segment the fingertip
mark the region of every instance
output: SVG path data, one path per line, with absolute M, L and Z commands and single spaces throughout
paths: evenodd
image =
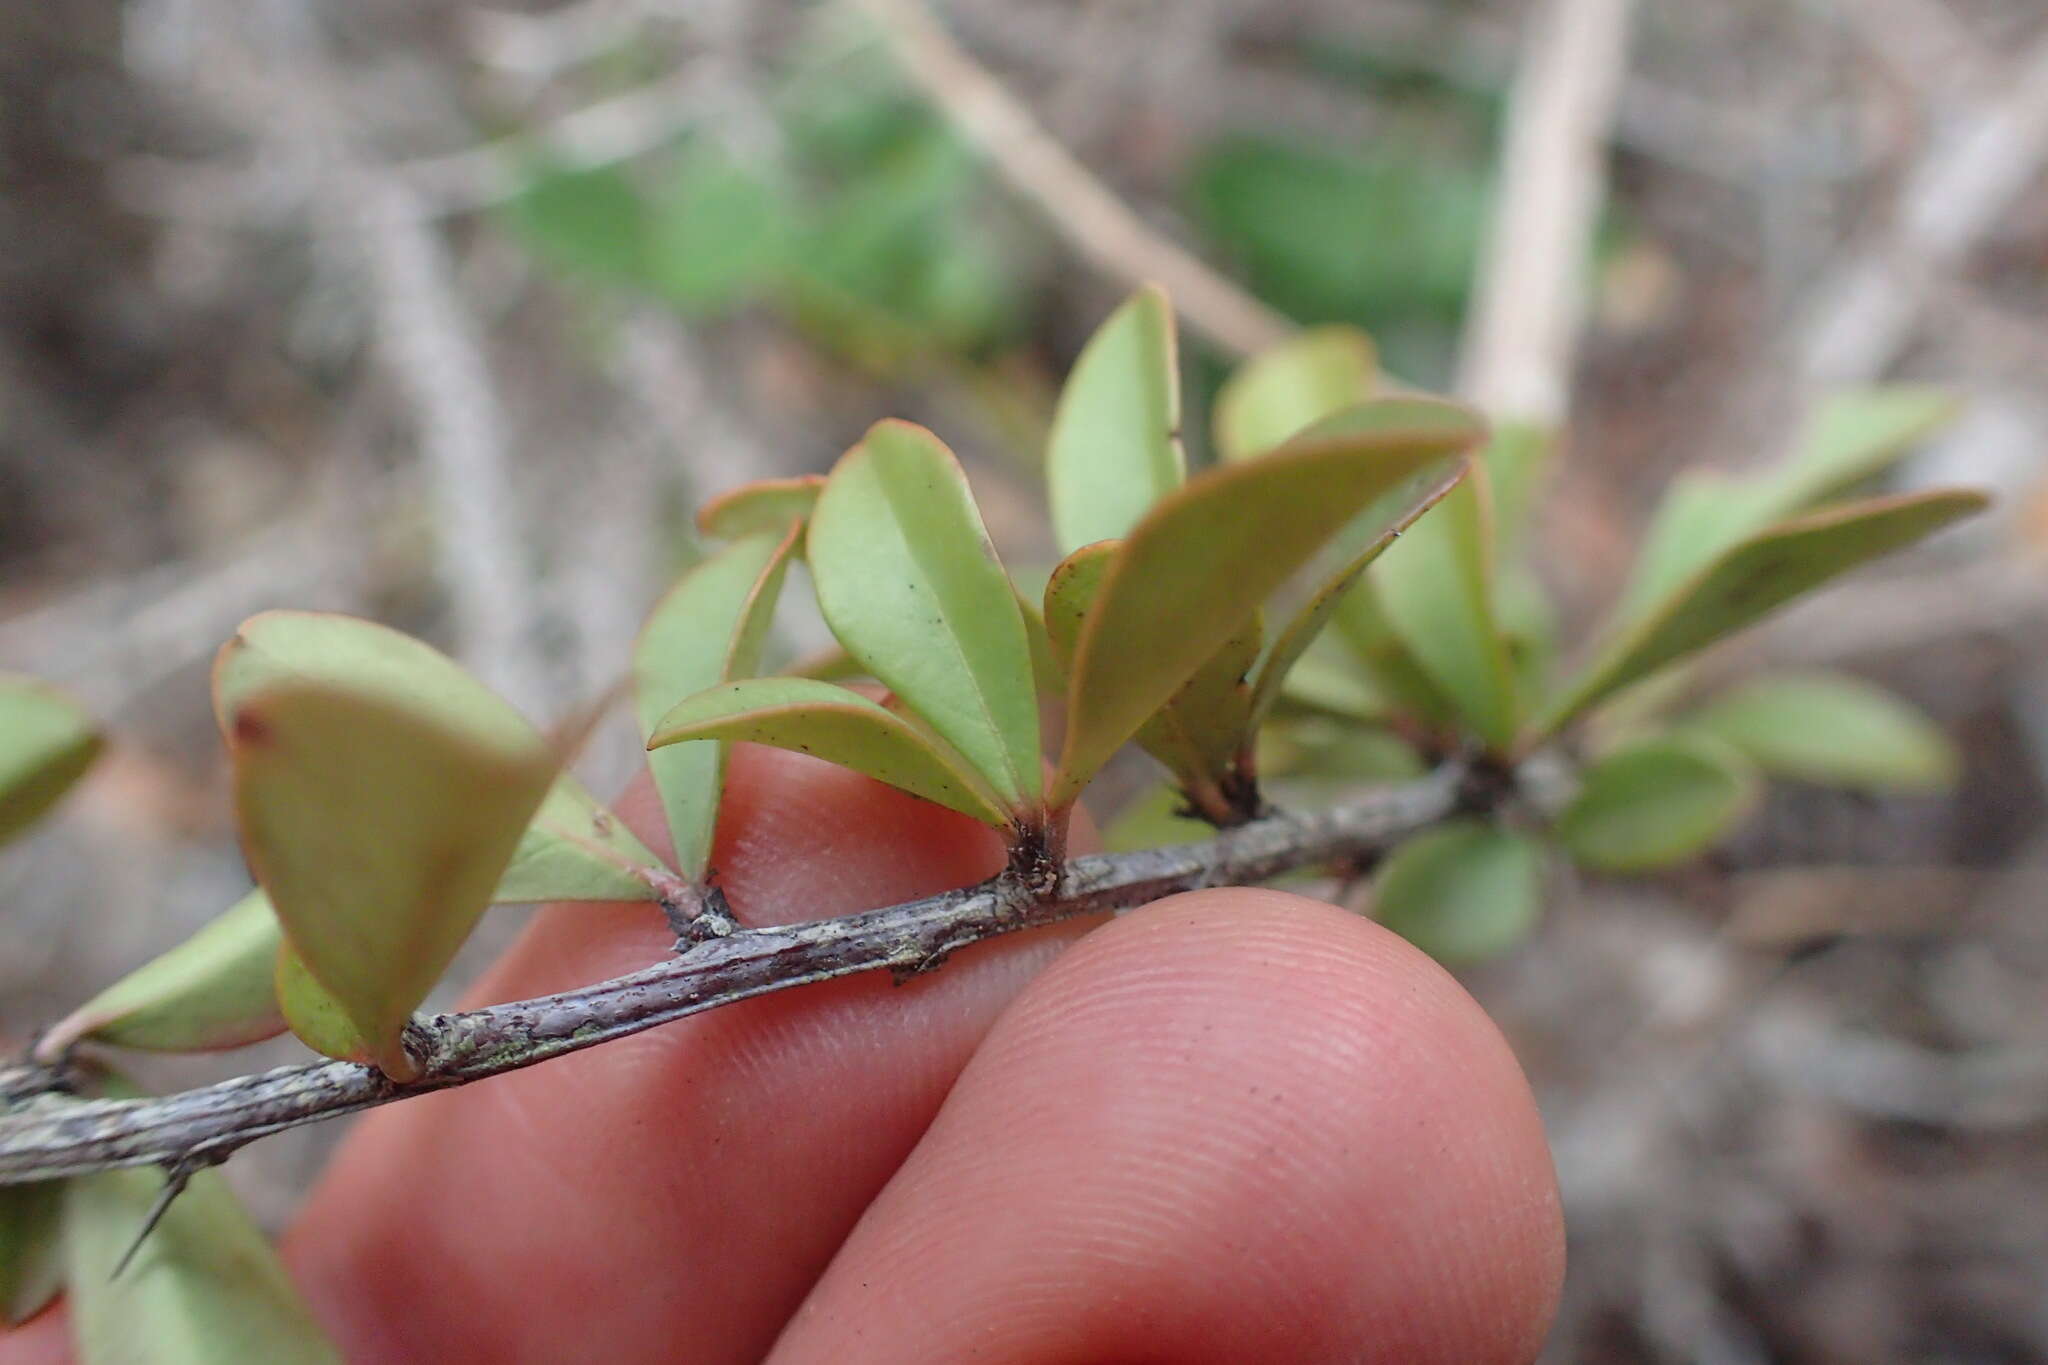
M 1448 974 L 1393 935 L 1332 907 L 1275 891 L 1231 890 L 1178 895 L 1126 916 L 1083 941 L 1031 985 L 997 1023 L 919 1148 L 872 1208 L 786 1335 L 780 1360 L 954 1358 L 975 1340 L 1004 1340 L 1011 1360 L 1146 1358 L 1509 1362 L 1533 1357 L 1553 1311 L 1562 1267 L 1561 1223 L 1553 1172 L 1529 1090 L 1498 1031 Z M 869 1354 L 844 1355 L 845 1340 L 874 1344 Z

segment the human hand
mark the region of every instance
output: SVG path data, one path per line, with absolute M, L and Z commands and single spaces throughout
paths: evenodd
M 1388 932 L 1335 908 L 1277 891 L 1221 890 L 1172 897 L 1106 925 L 1072 924 L 978 945 L 902 988 L 880 975 L 851 978 L 751 1000 L 476 1086 L 408 1100 L 368 1116 L 348 1139 L 287 1240 L 287 1256 L 309 1300 L 352 1360 L 371 1362 L 1082 1362 L 1522 1362 L 1535 1354 L 1555 1303 L 1564 1252 L 1554 1176 L 1527 1086 L 1499 1033 L 1447 974 Z M 980 880 L 1002 865 L 1001 845 L 984 827 L 806 757 L 738 745 L 714 862 L 743 921 L 842 914 Z M 471 994 L 471 1004 L 528 997 L 628 972 L 668 952 L 667 934 L 645 907 L 564 906 L 545 911 Z M 0 1342 L 0 1365 L 64 1359 L 66 1332 L 56 1312 Z M 621 804 L 644 836 L 662 821 L 645 790 Z

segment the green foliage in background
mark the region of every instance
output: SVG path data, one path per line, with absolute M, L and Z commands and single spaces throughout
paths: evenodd
M 756 303 L 779 308 L 825 348 L 884 372 L 926 353 L 977 353 L 1021 334 L 1027 282 L 1016 266 L 1030 255 L 968 147 L 925 107 L 905 94 L 885 67 L 849 59 L 827 80 L 796 82 L 762 114 L 761 145 L 742 154 L 709 132 L 694 134 L 638 165 L 566 170 L 538 164 L 530 185 L 500 219 L 543 263 L 571 278 L 661 301 L 689 318 L 710 318 Z

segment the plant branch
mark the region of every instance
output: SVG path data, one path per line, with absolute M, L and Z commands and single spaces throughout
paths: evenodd
M 414 1020 L 406 1042 L 422 1069 L 418 1079 L 398 1084 L 371 1067 L 340 1061 L 295 1065 L 162 1097 L 139 1100 L 78 1100 L 64 1093 L 61 1073 L 36 1067 L 0 1068 L 0 1186 L 149 1163 L 170 1168 L 220 1160 L 258 1137 L 418 1095 L 470 1083 L 620 1038 L 699 1012 L 791 987 L 887 968 L 901 979 L 935 968 L 954 951 L 989 938 L 1206 887 L 1260 882 L 1290 870 L 1374 854 L 1467 804 L 1465 767 L 1451 762 L 1418 781 L 1376 790 L 1352 802 L 1309 814 L 1274 814 L 1191 845 L 1071 860 L 1053 890 L 1041 892 L 1010 876 L 882 909 L 810 923 L 738 931 L 688 945 L 674 958 L 619 978 L 536 999 Z

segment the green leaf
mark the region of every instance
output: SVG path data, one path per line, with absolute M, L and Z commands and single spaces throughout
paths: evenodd
M 649 283 L 664 297 L 688 313 L 698 315 L 719 313 L 773 280 L 785 264 L 791 213 L 770 184 L 735 162 L 714 146 L 702 142 L 685 149 L 673 183 L 647 207 L 645 261 Z
M 654 607 L 634 649 L 635 700 L 643 738 L 651 736 L 656 722 L 681 700 L 718 683 L 754 674 L 792 554 L 801 536 L 801 525 L 787 523 L 780 532 L 757 533 L 735 542 L 697 565 Z M 673 838 L 677 868 L 692 882 L 703 878 L 710 853 L 724 776 L 725 746 L 702 745 L 650 755 L 650 766 Z
M 1467 477 L 1383 554 L 1373 573 L 1380 607 L 1407 651 L 1483 740 L 1498 751 L 1512 744 L 1521 715 L 1509 650 L 1495 614 L 1490 494 L 1483 465 L 1474 464 Z
M 710 539 L 733 540 L 765 532 L 780 538 L 793 523 L 807 521 L 825 482 L 823 475 L 807 475 L 790 478 L 767 479 L 750 482 L 715 496 L 701 506 L 695 519 L 700 532 Z
M 0 1327 L 26 1322 L 50 1302 L 62 1286 L 64 1245 L 61 1218 L 64 1193 L 63 1181 L 46 1181 L 0 1186 Z
M 185 941 L 105 989 L 52 1028 L 38 1044 L 38 1055 L 54 1056 L 80 1039 L 89 1038 L 113 1045 L 160 1051 L 200 1051 L 231 1048 L 274 1036 L 286 1027 L 273 989 L 273 966 L 283 934 L 268 900 L 260 888 L 249 893 Z
M 314 1051 L 328 1057 L 365 1064 L 376 1064 L 376 1050 L 351 1020 L 349 1012 L 313 975 L 287 942 L 281 946 L 274 961 L 274 989 L 280 1010 L 292 1033 Z
M 1281 695 L 1288 706 L 1366 721 L 1380 721 L 1389 714 L 1394 703 L 1371 674 L 1336 635 L 1312 635 L 1304 652 L 1281 674 Z
M 219 652 L 213 667 L 213 703 L 224 739 L 232 736 L 232 716 L 246 697 L 286 682 L 333 687 L 384 700 L 455 727 L 470 727 L 506 748 L 530 743 L 536 732 L 513 707 L 450 658 L 423 641 L 373 621 L 337 613 L 273 609 L 247 619 Z
M 1844 392 L 1827 399 L 1810 419 L 1791 457 L 1777 468 L 1745 479 L 1714 471 L 1695 471 L 1678 476 L 1660 505 L 1638 555 L 1635 571 L 1615 615 L 1619 621 L 1639 617 L 1719 554 L 1775 522 L 1806 512 L 1882 472 L 1955 412 L 1954 398 L 1937 390 L 1904 386 Z
M 84 1365 L 181 1365 L 185 1362 L 261 1361 L 266 1365 L 340 1365 L 341 1359 L 301 1300 L 276 1253 L 237 1202 L 218 1171 L 197 1171 L 117 1275 L 116 1268 L 134 1242 L 163 1186 L 163 1174 L 148 1168 L 115 1170 L 67 1181 L 64 1216 L 73 1328 Z
M 1703 737 L 1671 735 L 1638 741 L 1616 749 L 1583 772 L 1581 791 L 1557 819 L 1556 833 L 1573 858 L 1588 868 L 1614 872 L 1646 871 L 1686 860 L 1721 839 L 1750 812 L 1759 793 L 1754 776 L 1734 751 Z
M 1370 574 L 1337 600 L 1333 635 L 1342 642 L 1354 664 L 1384 701 L 1380 711 L 1368 719 L 1382 719 L 1394 711 L 1406 712 L 1433 727 L 1446 730 L 1452 725 L 1455 713 L 1452 703 L 1414 658 L 1387 618 Z
M 1165 293 L 1153 285 L 1136 292 L 1100 326 L 1081 352 L 1062 390 L 1049 437 L 1046 468 L 1055 538 L 1066 554 L 1094 542 L 1122 537 L 1155 503 L 1185 483 L 1186 461 L 1180 438 L 1180 399 L 1173 315 Z
M 1209 471 L 1157 507 L 1126 539 L 1096 598 L 1077 642 L 1069 685 L 1068 730 L 1050 802 L 1056 809 L 1068 806 L 1105 760 L 1237 632 L 1264 601 L 1362 508 L 1425 465 L 1473 445 L 1482 430 L 1467 412 L 1449 403 L 1387 399 L 1376 426 L 1345 435 L 1303 437 L 1265 458 Z
M 1002 800 L 962 758 L 909 719 L 845 688 L 809 679 L 775 678 L 726 683 L 686 699 L 670 710 L 655 727 L 649 745 L 656 748 L 697 740 L 746 741 L 807 753 L 860 772 L 1001 829 L 1013 822 Z
M 273 610 L 248 619 L 220 653 L 214 668 L 215 710 L 225 736 L 234 705 L 261 689 L 281 682 L 328 685 L 383 698 L 456 726 L 481 725 L 498 745 L 520 746 L 536 738 L 533 728 L 511 706 L 449 658 L 418 639 L 373 622 L 338 614 Z M 648 899 L 653 895 L 652 882 L 633 867 L 660 877 L 663 864 L 566 773 L 556 783 L 518 846 L 493 902 Z M 603 825 L 611 832 L 593 838 Z
M 1655 612 L 1634 623 L 1601 651 L 1576 684 L 1553 709 L 1540 728 L 1551 734 L 1583 710 L 1626 686 L 1737 631 L 1842 573 L 1917 541 L 1987 505 L 1983 494 L 1960 490 L 1938 491 L 1868 500 L 1829 509 L 1774 526 L 1726 551 L 1676 589 Z
M 1065 679 L 1063 667 L 1055 656 L 1046 628 L 1041 605 L 1020 585 L 1016 594 L 1030 649 L 1035 695 L 1043 702 L 1063 697 Z
M 239 824 L 246 853 L 293 946 L 312 974 L 340 1003 L 386 1073 L 404 1080 L 414 1070 L 399 1041 L 404 1026 L 488 905 L 523 833 L 557 774 L 557 756 L 530 730 L 510 733 L 487 717 L 461 722 L 441 711 L 340 687 L 281 682 L 234 700 L 227 716 Z
M 1377 499 L 1366 515 L 1373 521 L 1371 538 L 1335 571 L 1328 576 L 1280 630 L 1260 664 L 1252 698 L 1252 724 L 1262 721 L 1277 701 L 1289 675 L 1339 611 L 1348 593 L 1352 592 L 1365 572 L 1399 536 L 1455 489 L 1463 471 L 1419 488 L 1404 486 L 1396 490 L 1401 496 L 1393 510 L 1382 506 L 1388 499 Z
M 1509 421 L 1496 428 L 1479 459 L 1487 470 L 1494 519 L 1496 554 L 1503 559 L 1519 555 L 1535 510 L 1540 486 L 1557 450 L 1557 433 L 1549 428 L 1524 421 Z
M 58 691 L 33 678 L 0 673 L 0 844 L 39 819 L 80 778 L 100 752 L 102 740 L 89 715 Z
M 1042 783 L 1038 719 L 1029 641 L 1014 591 L 994 553 L 963 473 L 949 450 L 924 428 L 896 420 L 877 423 L 832 471 L 809 528 L 809 555 L 821 612 L 841 643 L 974 767 L 1010 811 L 1021 813 L 1038 805 Z
M 842 681 L 869 678 L 869 674 L 864 666 L 841 646 L 834 644 L 814 654 L 798 660 L 777 672 L 777 676 L 807 678 L 822 681 Z
M 1531 837 L 1478 821 L 1460 819 L 1409 838 L 1390 854 L 1375 878 L 1375 918 L 1425 952 L 1448 964 L 1472 963 L 1501 954 L 1522 942 L 1535 926 L 1542 906 L 1543 854 L 1541 845 Z
M 574 901 L 619 902 L 659 899 L 661 885 L 675 875 L 571 774 L 563 773 L 557 778 L 522 837 L 491 898 L 494 904 L 511 904 Z
M 537 256 L 559 267 L 613 281 L 639 281 L 646 271 L 647 210 L 636 187 L 619 167 L 607 166 L 586 170 L 545 171 L 531 180 L 529 189 L 506 205 L 506 222 Z
M 1953 393 L 1935 388 L 1901 385 L 1841 392 L 1828 397 L 1809 420 L 1789 461 L 1766 478 L 1774 515 L 1786 515 L 1837 497 L 1887 469 L 1955 416 L 1960 404 Z
M 1509 651 L 1521 697 L 1538 697 L 1548 692 L 1556 654 L 1558 626 L 1556 606 L 1538 578 L 1526 568 L 1518 565 L 1498 572 L 1495 584 L 1495 615 Z
M 1245 680 L 1258 659 L 1263 633 L 1262 617 L 1256 610 L 1135 733 L 1136 743 L 1173 771 L 1197 806 L 1222 818 L 1233 811 L 1224 787 L 1252 733 L 1252 692 Z M 1094 542 L 1074 552 L 1055 569 L 1046 587 L 1045 618 L 1049 643 L 1062 670 L 1069 670 L 1086 617 L 1123 542 Z
M 1198 842 L 1212 836 L 1216 830 L 1206 822 L 1185 814 L 1188 801 L 1182 792 L 1170 784 L 1161 784 L 1148 789 L 1130 802 L 1102 831 L 1102 845 L 1108 852 L 1126 852 Z
M 1652 610 L 1698 570 L 1771 522 L 1764 493 L 1757 484 L 1739 481 L 1714 471 L 1689 471 L 1674 478 L 1653 517 L 1614 617 L 1618 621 L 1632 621 Z
M 1319 716 L 1302 715 L 1275 722 L 1260 730 L 1257 768 L 1263 778 L 1299 779 L 1350 784 L 1394 782 L 1421 777 L 1427 768 L 1411 745 L 1386 728 Z
M 1820 673 L 1759 678 L 1726 692 L 1686 719 L 1685 731 L 1711 735 L 1745 755 L 1767 774 L 1822 785 L 1875 792 L 1940 792 L 1954 785 L 1961 761 L 1952 743 L 1925 716 L 1881 688 L 1849 676 Z
M 1372 398 L 1380 383 L 1377 354 L 1370 337 L 1356 328 L 1338 325 L 1308 329 L 1272 347 L 1240 367 L 1218 390 L 1214 411 L 1214 433 L 1218 453 L 1226 460 L 1243 460 L 1270 451 L 1326 417 Z

